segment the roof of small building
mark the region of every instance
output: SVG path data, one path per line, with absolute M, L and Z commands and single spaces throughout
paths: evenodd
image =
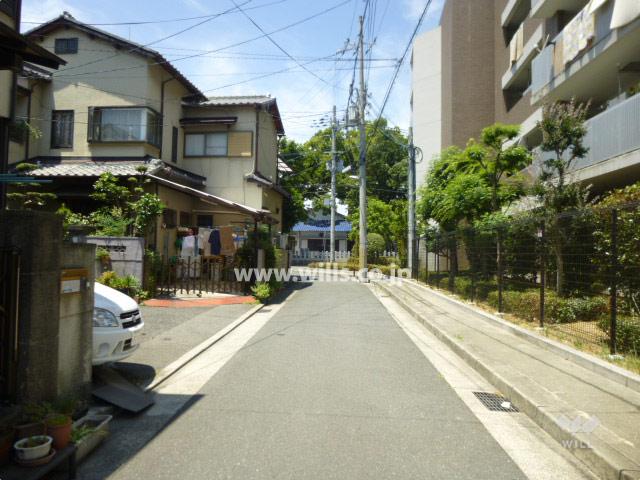
M 38 165 L 37 169 L 28 172 L 30 176 L 39 177 L 98 177 L 107 172 L 119 177 L 127 177 L 147 175 L 158 175 L 186 182 L 191 185 L 204 186 L 206 178 L 152 157 L 37 157 L 29 161 Z
M 320 222 L 308 223 L 300 222 L 295 225 L 292 230 L 294 232 L 331 232 L 330 223 L 322 221 L 324 222 Z M 352 231 L 352 227 L 351 222 L 347 221 L 336 222 L 335 232 L 344 232 L 348 233 Z
M 129 40 L 91 25 L 79 21 L 66 11 L 63 14 L 28 31 L 24 35 L 30 38 L 41 37 L 60 28 L 75 28 L 108 42 L 114 44 L 116 49 L 125 48 L 124 53 L 132 53 L 152 58 L 156 63 L 166 69 L 168 73 L 172 75 L 199 101 L 206 100 L 205 95 L 161 54 L 157 51 L 135 42 Z

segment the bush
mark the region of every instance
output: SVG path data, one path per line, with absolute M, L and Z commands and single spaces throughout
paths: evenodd
M 636 355 L 640 355 L 640 319 L 632 317 L 619 317 L 617 322 L 616 335 L 616 342 L 617 350 L 624 353 L 632 353 Z M 603 316 L 598 323 L 599 328 L 605 332 L 610 333 L 610 316 Z
M 376 259 L 376 260 L 382 256 L 386 247 L 386 243 L 382 235 L 375 233 L 369 233 L 367 236 L 367 254 L 370 259 Z
M 270 284 L 266 282 L 258 282 L 256 285 L 251 287 L 251 290 L 255 298 L 261 303 L 266 303 L 271 296 L 272 290 Z
M 456 293 L 464 298 L 472 298 L 472 282 L 470 278 L 466 277 L 456 277 L 454 280 L 454 288 Z
M 96 278 L 97 282 L 120 291 L 132 297 L 136 297 L 142 292 L 140 283 L 137 278 L 131 275 L 121 277 L 116 274 L 116 272 L 108 271 L 103 273 L 100 277 Z
M 608 303 L 606 299 L 602 297 L 593 297 L 561 298 L 554 294 L 548 293 L 546 300 L 546 309 L 548 313 L 549 321 L 557 323 L 568 323 L 578 321 L 593 321 L 599 319 L 608 312 Z
M 539 317 L 539 291 L 535 290 L 528 290 L 523 292 L 515 291 L 503 291 L 503 309 L 505 312 L 512 313 L 528 321 L 532 321 Z M 498 291 L 491 291 L 488 295 L 488 302 L 493 308 L 498 308 Z

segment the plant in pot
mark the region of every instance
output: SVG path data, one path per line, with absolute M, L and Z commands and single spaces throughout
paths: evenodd
M 27 462 L 36 460 L 47 456 L 50 452 L 52 444 L 52 440 L 51 436 L 42 435 L 32 436 L 19 440 L 13 445 L 16 453 L 16 457 L 18 461 Z
M 50 415 L 45 418 L 46 432 L 53 440 L 53 448 L 60 450 L 65 448 L 71 440 L 72 420 L 71 416 L 63 413 L 56 413 Z
M 46 433 L 44 419 L 50 412 L 49 405 L 42 403 L 31 403 L 23 406 L 21 412 L 20 419 L 15 426 L 15 439 L 19 440 L 28 437 L 42 435 Z

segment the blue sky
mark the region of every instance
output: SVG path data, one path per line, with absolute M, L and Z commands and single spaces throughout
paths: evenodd
M 317 128 L 313 123 L 331 110 L 333 104 L 345 109 L 353 70 L 353 52 L 346 52 L 337 62 L 334 55 L 343 48 L 347 39 L 356 40 L 358 16 L 363 10 L 365 2 L 361 0 L 348 0 L 345 4 L 323 15 L 272 35 L 273 40 L 297 61 L 290 59 L 266 37 L 229 48 L 225 48 L 263 35 L 243 14 L 237 11 L 206 21 L 206 18 L 139 25 L 106 25 L 98 27 L 143 44 L 154 42 L 150 47 L 158 50 L 208 95 L 270 94 L 277 98 L 288 136 L 297 140 L 306 140 Z M 27 22 L 42 22 L 67 11 L 79 20 L 88 23 L 113 23 L 167 20 L 216 14 L 234 8 L 233 0 L 113 0 L 106 2 L 75 0 L 23 0 L 23 31 L 36 25 Z M 372 58 L 381 60 L 369 62 L 372 68 L 367 72 L 371 104 L 370 116 L 377 116 L 393 73 L 394 60 L 401 56 L 427 0 L 372 0 L 375 21 L 368 24 L 366 42 L 373 42 Z M 346 0 L 235 0 L 264 31 L 271 32 L 344 2 Z M 394 124 L 406 130 L 410 120 L 410 69 L 408 56 L 385 110 L 385 115 Z M 421 31 L 437 26 L 444 0 L 434 0 Z M 193 26 L 189 30 L 162 41 L 156 41 Z M 178 58 L 196 55 L 193 59 Z M 217 53 L 204 53 L 220 49 Z

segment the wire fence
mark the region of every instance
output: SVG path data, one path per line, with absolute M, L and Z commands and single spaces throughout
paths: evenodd
M 613 208 L 590 208 L 545 219 L 538 218 L 533 215 L 512 219 L 508 223 L 484 228 L 462 228 L 454 232 L 438 232 L 428 235 L 423 244 L 426 248 L 421 267 L 421 278 L 431 285 L 448 290 L 472 301 L 485 302 L 501 312 L 508 313 L 552 331 L 559 337 L 575 343 L 602 347 L 612 353 L 640 354 L 640 204 L 630 204 Z

